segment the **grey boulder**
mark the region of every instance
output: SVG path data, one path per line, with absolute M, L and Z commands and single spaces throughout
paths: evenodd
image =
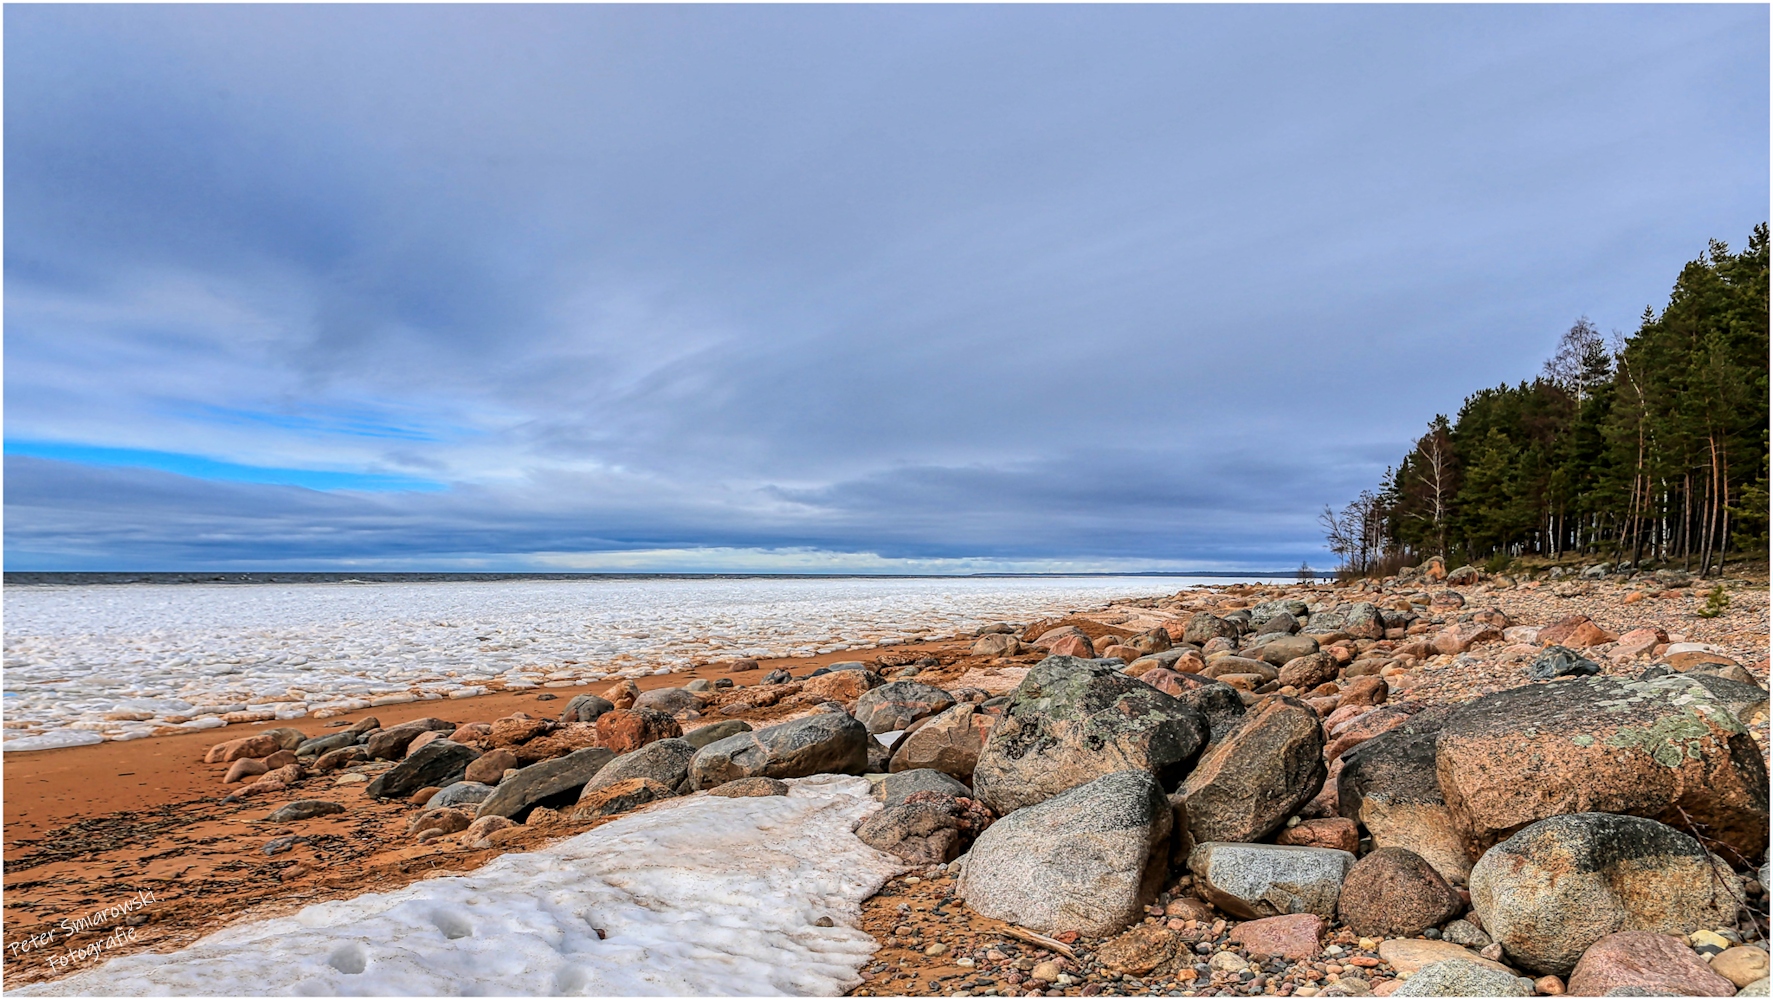
M 561 806 L 571 804 L 581 788 L 616 756 L 603 747 L 589 747 L 523 768 L 500 783 L 492 794 L 479 805 L 477 817 L 498 816 L 514 820 L 537 805 L 552 804 L 549 800 L 559 797 Z
M 580 722 L 593 722 L 603 714 L 614 709 L 614 704 L 608 700 L 593 694 L 580 694 L 572 698 L 562 711 L 560 718 L 561 723 Z
M 937 714 L 953 706 L 956 700 L 942 689 L 915 681 L 891 682 L 864 692 L 856 701 L 854 716 L 873 734 L 904 730 L 914 722 Z
M 1420 969 L 1391 994 L 1395 996 L 1448 997 L 1528 997 L 1536 995 L 1532 981 L 1473 962 L 1452 959 L 1431 964 Z
M 460 778 L 468 764 L 481 755 L 475 748 L 445 739 L 433 740 L 369 783 L 364 793 L 375 798 L 404 798 L 425 787 L 443 787 Z
M 1146 769 L 1116 771 L 1012 813 L 978 834 L 955 891 L 974 912 L 1048 934 L 1072 931 L 1091 936 L 1108 936 L 1141 918 L 1143 906 L 1155 896 L 1166 874 L 1172 823 L 1171 810 L 1161 786 Z
M 1244 920 L 1301 913 L 1314 913 L 1328 920 L 1335 917 L 1342 883 L 1357 859 L 1350 852 L 1332 849 L 1284 845 L 1206 842 L 1197 844 L 1188 857 L 1188 866 L 1203 894 L 1221 910 Z
M 689 766 L 689 778 L 692 789 L 707 789 L 742 777 L 794 778 L 823 773 L 862 774 L 867 766 L 869 734 L 863 724 L 843 711 L 824 711 L 796 720 L 718 740 L 697 751 Z
M 580 794 L 581 800 L 597 790 L 624 780 L 643 777 L 675 790 L 687 778 L 689 763 L 698 750 L 683 738 L 667 738 L 650 743 L 638 749 L 616 757 L 601 768 L 585 785 Z
M 752 726 L 743 720 L 731 719 L 700 727 L 686 733 L 682 738 L 696 749 L 700 749 L 716 741 L 742 733 L 752 731 Z

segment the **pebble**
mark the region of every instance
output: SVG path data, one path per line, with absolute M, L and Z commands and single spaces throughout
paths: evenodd
M 353 772 L 339 776 L 334 781 L 334 785 L 342 785 L 363 783 L 367 783 L 371 780 L 367 774 Z

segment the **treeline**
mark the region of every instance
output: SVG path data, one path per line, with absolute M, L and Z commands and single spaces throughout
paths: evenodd
M 1768 226 L 1762 223 L 1739 254 L 1713 240 L 1706 255 L 1685 265 L 1662 312 L 1646 309 L 1637 332 L 1609 344 L 1585 317 L 1569 329 L 1538 379 L 1479 391 L 1467 399 L 1453 420 L 1437 415 L 1414 447 L 1382 481 L 1340 511 L 1326 508 L 1321 519 L 1345 572 L 1382 573 L 1432 555 L 1499 568 L 1518 556 L 1584 554 L 1637 565 L 1652 563 L 1715 574 L 1728 553 L 1767 554 L 1769 425 Z

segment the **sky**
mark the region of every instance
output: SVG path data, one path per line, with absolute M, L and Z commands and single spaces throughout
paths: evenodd
M 1769 212 L 1769 13 L 1766 5 L 1366 6 L 189 6 L 11 5 L 4 9 L 4 553 L 6 570 L 378 569 L 877 572 L 1264 570 L 1331 564 L 1315 516 L 1377 482 L 1433 418 L 1479 388 L 1532 377 L 1577 316 L 1628 333 L 1712 237 L 1740 245 Z

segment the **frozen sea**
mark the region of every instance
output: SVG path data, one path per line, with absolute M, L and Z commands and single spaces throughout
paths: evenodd
M 473 696 L 493 688 L 570 687 L 609 677 L 661 673 L 721 658 L 809 655 L 951 636 L 997 621 L 1026 622 L 1054 613 L 1097 609 L 1116 599 L 1171 594 L 1188 586 L 1232 580 L 1179 577 L 1033 578 L 607 578 L 413 582 L 40 584 L 8 585 L 4 589 L 4 750 L 41 749 L 150 735 L 158 727 L 210 728 L 260 718 L 290 719 L 408 701 Z

